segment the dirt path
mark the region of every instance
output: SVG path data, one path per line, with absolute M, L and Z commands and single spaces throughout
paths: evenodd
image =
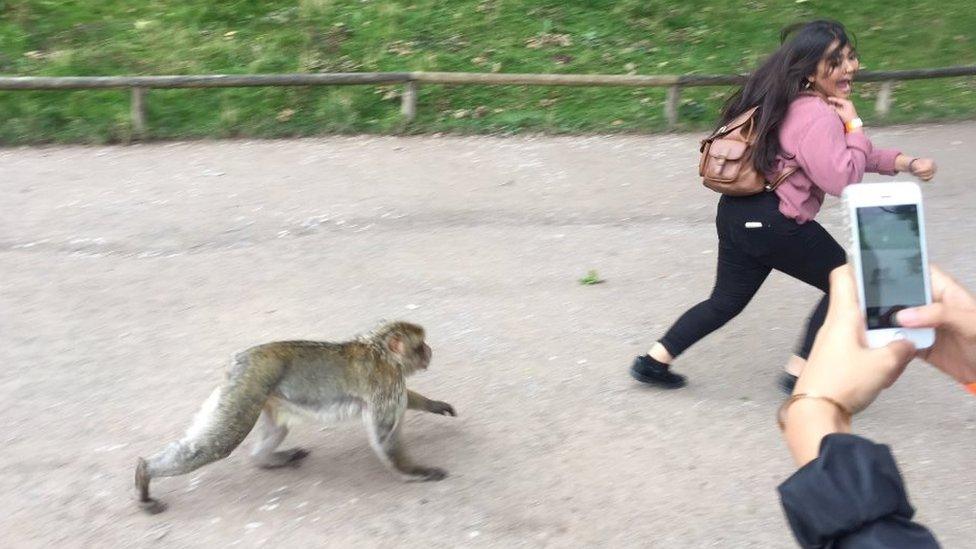
M 0 285 L 0 407 L 4 424 L 0 462 L 0 547 L 286 547 L 786 547 L 792 544 L 774 489 L 792 470 L 772 417 L 780 400 L 774 379 L 818 293 L 776 274 L 742 316 L 683 356 L 679 365 L 692 382 L 684 391 L 662 392 L 637 386 L 625 373 L 630 362 L 681 312 L 710 290 L 715 260 L 714 196 L 696 184 L 696 135 L 649 137 L 535 138 L 335 138 L 262 142 L 243 141 L 0 150 Z M 313 450 L 301 469 L 271 472 L 252 469 L 241 451 L 190 476 L 160 480 L 154 490 L 171 508 L 155 518 L 141 515 L 130 500 L 133 462 L 181 434 L 236 350 L 266 340 L 290 338 L 340 339 L 370 327 L 380 318 L 405 318 L 427 326 L 435 353 L 431 370 L 411 382 L 420 391 L 455 404 L 460 418 L 412 415 L 404 433 L 418 461 L 447 468 L 452 476 L 440 483 L 400 484 L 373 457 L 358 423 L 295 429 L 289 440 Z M 857 430 L 893 445 L 920 517 L 948 548 L 971 544 L 976 523 L 976 401 L 919 362 L 857 422 Z M 875 144 L 934 155 L 942 166 L 939 182 L 925 190 L 932 258 L 976 286 L 976 197 L 971 167 L 976 123 L 874 130 Z M 837 200 L 831 200 L 822 221 L 837 235 L 841 226 Z M 607 283 L 584 287 L 576 281 L 594 268 Z

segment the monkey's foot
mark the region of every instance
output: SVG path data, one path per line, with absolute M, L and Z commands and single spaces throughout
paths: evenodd
M 406 472 L 406 480 L 413 482 L 436 481 L 442 480 L 448 476 L 447 472 L 443 469 L 431 467 L 416 467 Z
M 166 510 L 167 505 L 160 501 L 155 499 L 151 498 L 143 501 L 139 501 L 139 505 L 142 510 L 148 514 L 155 515 L 160 513 Z
M 300 461 L 309 455 L 311 451 L 301 448 L 296 448 L 288 450 L 275 452 L 268 456 L 258 460 L 258 467 L 265 469 L 273 469 L 287 466 L 296 467 L 300 464 Z

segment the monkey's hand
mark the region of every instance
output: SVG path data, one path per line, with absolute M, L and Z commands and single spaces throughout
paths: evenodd
M 431 413 L 456 417 L 457 415 L 453 407 L 448 403 L 441 401 L 430 401 L 427 410 Z
M 409 469 L 406 473 L 408 477 L 408 481 L 414 482 L 437 481 L 442 480 L 448 476 L 446 471 L 440 468 L 430 467 L 416 466 Z

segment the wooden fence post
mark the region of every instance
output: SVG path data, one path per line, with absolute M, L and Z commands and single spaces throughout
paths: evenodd
M 145 104 L 145 98 L 146 88 L 140 87 L 133 87 L 131 90 L 131 108 L 130 112 L 133 135 L 139 139 L 146 137 L 147 131 Z
M 890 111 L 893 82 L 891 81 L 884 81 L 882 84 L 876 99 L 875 110 L 876 114 L 882 117 L 887 116 Z
M 664 108 L 664 113 L 668 129 L 673 129 L 677 126 L 681 91 L 681 86 L 676 85 L 668 86 L 667 97 Z
M 413 121 L 416 115 L 416 108 L 418 89 L 418 83 L 412 80 L 405 83 L 401 100 L 401 114 L 406 122 L 410 122 Z

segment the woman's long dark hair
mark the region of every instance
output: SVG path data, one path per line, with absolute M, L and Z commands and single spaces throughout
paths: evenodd
M 768 173 L 774 170 L 776 157 L 779 152 L 778 130 L 790 104 L 806 87 L 808 76 L 816 73 L 818 64 L 834 41 L 840 43 L 832 52 L 829 62 L 839 64 L 843 48 L 851 42 L 843 25 L 833 20 L 818 20 L 812 22 L 796 24 L 781 30 L 781 47 L 768 58 L 760 67 L 749 76 L 744 86 L 728 99 L 722 111 L 720 126 L 724 125 L 750 108 L 758 105 L 757 137 L 753 159 L 755 167 L 760 173 Z

